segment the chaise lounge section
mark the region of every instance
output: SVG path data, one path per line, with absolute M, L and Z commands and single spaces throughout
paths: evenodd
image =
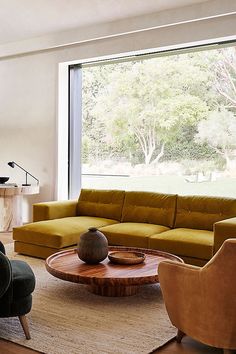
M 82 189 L 78 200 L 57 202 L 38 203 L 33 206 L 33 222 L 13 229 L 13 238 L 15 242 L 15 252 L 42 258 L 46 258 L 51 254 L 67 248 L 75 247 L 79 240 L 79 235 L 92 226 L 96 227 L 105 234 L 110 245 L 130 246 L 157 249 L 178 255 L 188 263 L 203 266 L 219 248 L 226 238 L 236 237 L 236 199 L 204 196 L 182 196 L 169 194 L 135 191 L 102 190 Z

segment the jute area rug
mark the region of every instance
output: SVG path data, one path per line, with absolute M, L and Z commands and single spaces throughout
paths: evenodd
M 31 313 L 27 315 L 29 322 L 32 340 L 26 340 L 19 322 L 17 318 L 0 319 L 0 337 L 44 353 L 56 354 L 147 354 L 162 346 L 176 335 L 176 330 L 169 321 L 163 302 L 159 285 L 150 285 L 142 287 L 138 295 L 123 297 L 106 297 L 98 296 L 88 292 L 86 286 L 68 282 L 55 278 L 46 271 L 43 260 L 14 254 L 12 244 L 5 247 L 8 257 L 26 261 L 32 268 L 35 274 L 37 283 L 33 296 L 33 305 Z

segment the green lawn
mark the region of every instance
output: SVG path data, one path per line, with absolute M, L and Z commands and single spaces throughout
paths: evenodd
M 160 176 L 118 177 L 93 176 L 95 177 L 87 176 L 82 176 L 82 188 L 109 189 L 137 190 L 161 192 L 162 193 L 168 193 L 186 195 L 192 195 L 190 194 L 202 195 L 223 196 L 236 198 L 236 178 L 223 178 L 216 181 L 208 182 L 187 182 L 182 176 L 164 176 Z

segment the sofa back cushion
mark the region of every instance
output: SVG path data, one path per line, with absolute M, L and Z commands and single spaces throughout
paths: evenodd
M 122 222 L 133 222 L 148 223 L 173 227 L 176 205 L 176 195 L 147 192 L 142 192 L 136 191 L 134 192 L 125 192 L 125 198 L 124 205 L 122 215 Z
M 78 200 L 77 211 L 77 215 L 86 216 L 91 216 L 112 219 L 120 221 L 121 219 L 122 209 L 124 201 L 125 192 L 117 190 L 104 190 L 86 189 L 82 189 Z
M 230 198 L 217 197 L 201 196 L 177 196 L 177 210 L 176 215 L 175 228 L 186 228 L 206 230 L 213 231 L 213 225 L 215 222 L 236 216 L 236 199 Z

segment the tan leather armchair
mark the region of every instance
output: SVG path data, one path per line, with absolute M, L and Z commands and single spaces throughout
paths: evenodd
M 235 353 L 236 347 L 236 239 L 228 239 L 210 261 L 202 268 L 170 261 L 164 261 L 160 263 L 158 270 L 160 283 L 167 311 L 172 323 L 178 330 L 177 337 L 177 341 L 181 342 L 182 338 L 185 334 L 205 344 L 215 347 L 224 349 L 224 354 Z

